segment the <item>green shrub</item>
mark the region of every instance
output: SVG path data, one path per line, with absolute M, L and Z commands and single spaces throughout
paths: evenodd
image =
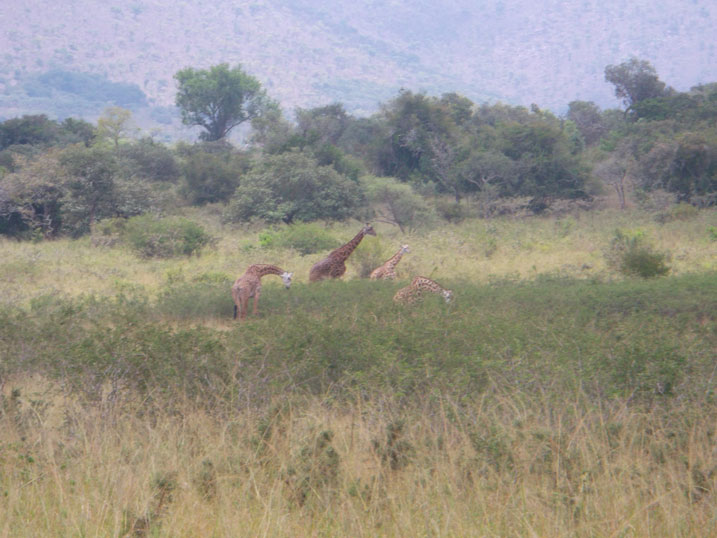
M 644 278 L 649 278 L 666 275 L 670 269 L 666 264 L 667 254 L 655 251 L 647 242 L 644 232 L 639 230 L 631 232 L 617 229 L 608 250 L 605 255 L 609 266 L 628 276 L 638 276 Z
M 277 229 L 264 231 L 259 234 L 259 242 L 261 247 L 269 249 L 274 248 L 291 248 L 303 255 L 315 253 L 320 251 L 332 249 L 338 247 L 341 243 L 327 232 L 323 227 L 315 223 L 299 223 Z
M 434 205 L 437 214 L 444 220 L 453 223 L 459 223 L 469 216 L 468 209 L 463 205 L 452 200 L 442 199 L 436 200 L 435 207 Z
M 711 226 L 709 227 L 708 228 L 708 234 L 709 236 L 711 241 L 717 241 L 717 226 Z
M 167 283 L 157 297 L 156 308 L 160 315 L 175 319 L 231 318 L 233 304 L 230 290 L 233 281 L 224 274 L 205 274 L 186 282 L 180 281 L 170 278 Z
M 375 238 L 366 238 L 361 242 L 352 255 L 349 262 L 356 268 L 361 278 L 368 278 L 371 272 L 385 262 L 392 254 L 385 253 L 379 240 Z
M 693 219 L 698 215 L 699 211 L 697 208 L 690 204 L 682 202 L 674 206 L 667 211 L 661 213 L 656 216 L 656 220 L 661 223 L 665 223 L 675 221 L 684 221 Z
M 128 220 L 124 231 L 124 238 L 140 256 L 149 258 L 153 257 L 166 258 L 182 255 L 198 254 L 203 247 L 211 242 L 211 238 L 200 225 L 185 218 L 177 217 L 163 218 L 159 219 L 148 215 L 142 215 Z

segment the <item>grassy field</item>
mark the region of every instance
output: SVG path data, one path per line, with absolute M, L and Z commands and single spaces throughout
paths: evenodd
M 89 239 L 0 245 L 0 536 L 717 536 L 717 268 L 716 211 L 707 209 L 687 219 L 658 222 L 651 214 L 634 211 L 582 213 L 563 218 L 473 220 L 406 237 L 378 224 L 378 237 L 366 239 L 343 281 L 307 284 L 309 268 L 323 253 L 302 256 L 292 249 L 263 250 L 257 229 L 224 228 L 210 211 L 187 215 L 203 224 L 217 240 L 198 257 L 157 260 L 139 259 L 123 245 L 94 247 Z M 670 276 L 647 280 L 625 278 L 604 257 L 617 230 L 642 233 L 656 250 L 669 254 Z M 257 316 L 240 325 L 232 321 L 229 286 L 249 263 L 272 262 L 297 273 L 290 291 L 267 277 Z M 453 289 L 455 301 L 447 305 L 434 296 L 411 308 L 394 305 L 390 297 L 415 274 L 424 274 Z M 399 265 L 400 282 L 375 282 L 356 278 L 368 265 L 392 255 L 404 241 L 413 249 Z M 355 222 L 329 227 L 336 240 L 347 241 L 361 226 Z

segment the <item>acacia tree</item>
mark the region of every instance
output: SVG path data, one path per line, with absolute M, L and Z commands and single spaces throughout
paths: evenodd
M 615 85 L 615 96 L 622 99 L 627 108 L 626 112 L 632 108 L 635 104 L 646 99 L 660 97 L 666 94 L 666 86 L 664 82 L 660 81 L 655 69 L 648 61 L 633 58 L 618 65 L 610 65 L 605 68 L 605 80 Z
M 186 125 L 202 127 L 206 131 L 200 134 L 201 140 L 214 141 L 222 139 L 236 126 L 261 114 L 268 104 L 268 99 L 258 80 L 245 72 L 240 66 L 230 68 L 228 64 L 223 63 L 204 70 L 200 69 L 186 68 L 177 72 L 174 77 L 178 83 L 178 91 L 175 101 L 181 112 L 182 122 Z

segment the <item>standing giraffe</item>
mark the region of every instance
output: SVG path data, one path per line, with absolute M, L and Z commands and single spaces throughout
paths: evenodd
M 444 288 L 434 281 L 428 278 L 420 276 L 415 276 L 410 285 L 398 290 L 393 299 L 396 303 L 413 303 L 426 292 L 436 293 L 442 295 L 447 304 L 452 298 L 452 290 Z
M 257 305 L 261 290 L 261 278 L 266 275 L 276 275 L 281 277 L 286 288 L 290 287 L 293 274 L 285 271 L 277 266 L 268 264 L 255 264 L 249 266 L 243 275 L 238 278 L 232 287 L 232 295 L 234 302 L 234 320 L 239 314 L 239 319 L 244 320 L 248 312 L 248 304 L 250 298 L 254 297 L 253 308 L 253 314 L 256 315 L 257 311 Z
M 396 277 L 395 268 L 401 259 L 404 253 L 409 253 L 410 251 L 408 244 L 403 244 L 397 253 L 379 267 L 373 270 L 370 275 L 370 279 L 395 279 Z
M 313 265 L 310 271 L 309 282 L 315 282 L 327 278 L 340 278 L 346 271 L 345 262 L 361 241 L 365 235 L 377 235 L 370 224 L 366 224 L 356 236 L 350 241 L 344 245 L 334 250 L 324 259 Z

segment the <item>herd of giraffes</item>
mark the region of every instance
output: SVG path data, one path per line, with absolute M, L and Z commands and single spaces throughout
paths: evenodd
M 254 264 L 249 267 L 244 274 L 237 279 L 232 287 L 232 295 L 234 302 L 234 318 L 245 319 L 248 312 L 249 300 L 253 297 L 253 315 L 257 314 L 257 306 L 261 290 L 261 277 L 268 275 L 275 275 L 281 277 L 285 287 L 290 288 L 293 274 L 271 264 Z M 356 236 L 344 245 L 330 252 L 328 256 L 313 265 L 309 274 L 309 282 L 315 282 L 326 279 L 333 279 L 342 277 L 346 271 L 346 261 L 366 235 L 377 235 L 370 223 L 366 224 Z M 397 291 L 393 298 L 396 303 L 413 303 L 425 293 L 436 293 L 441 295 L 446 302 L 450 302 L 452 295 L 452 290 L 446 289 L 431 279 L 421 276 L 415 276 L 409 285 Z M 408 245 L 403 244 L 398 252 L 380 266 L 371 272 L 370 278 L 374 280 L 396 278 L 395 268 L 405 253 L 411 252 Z

